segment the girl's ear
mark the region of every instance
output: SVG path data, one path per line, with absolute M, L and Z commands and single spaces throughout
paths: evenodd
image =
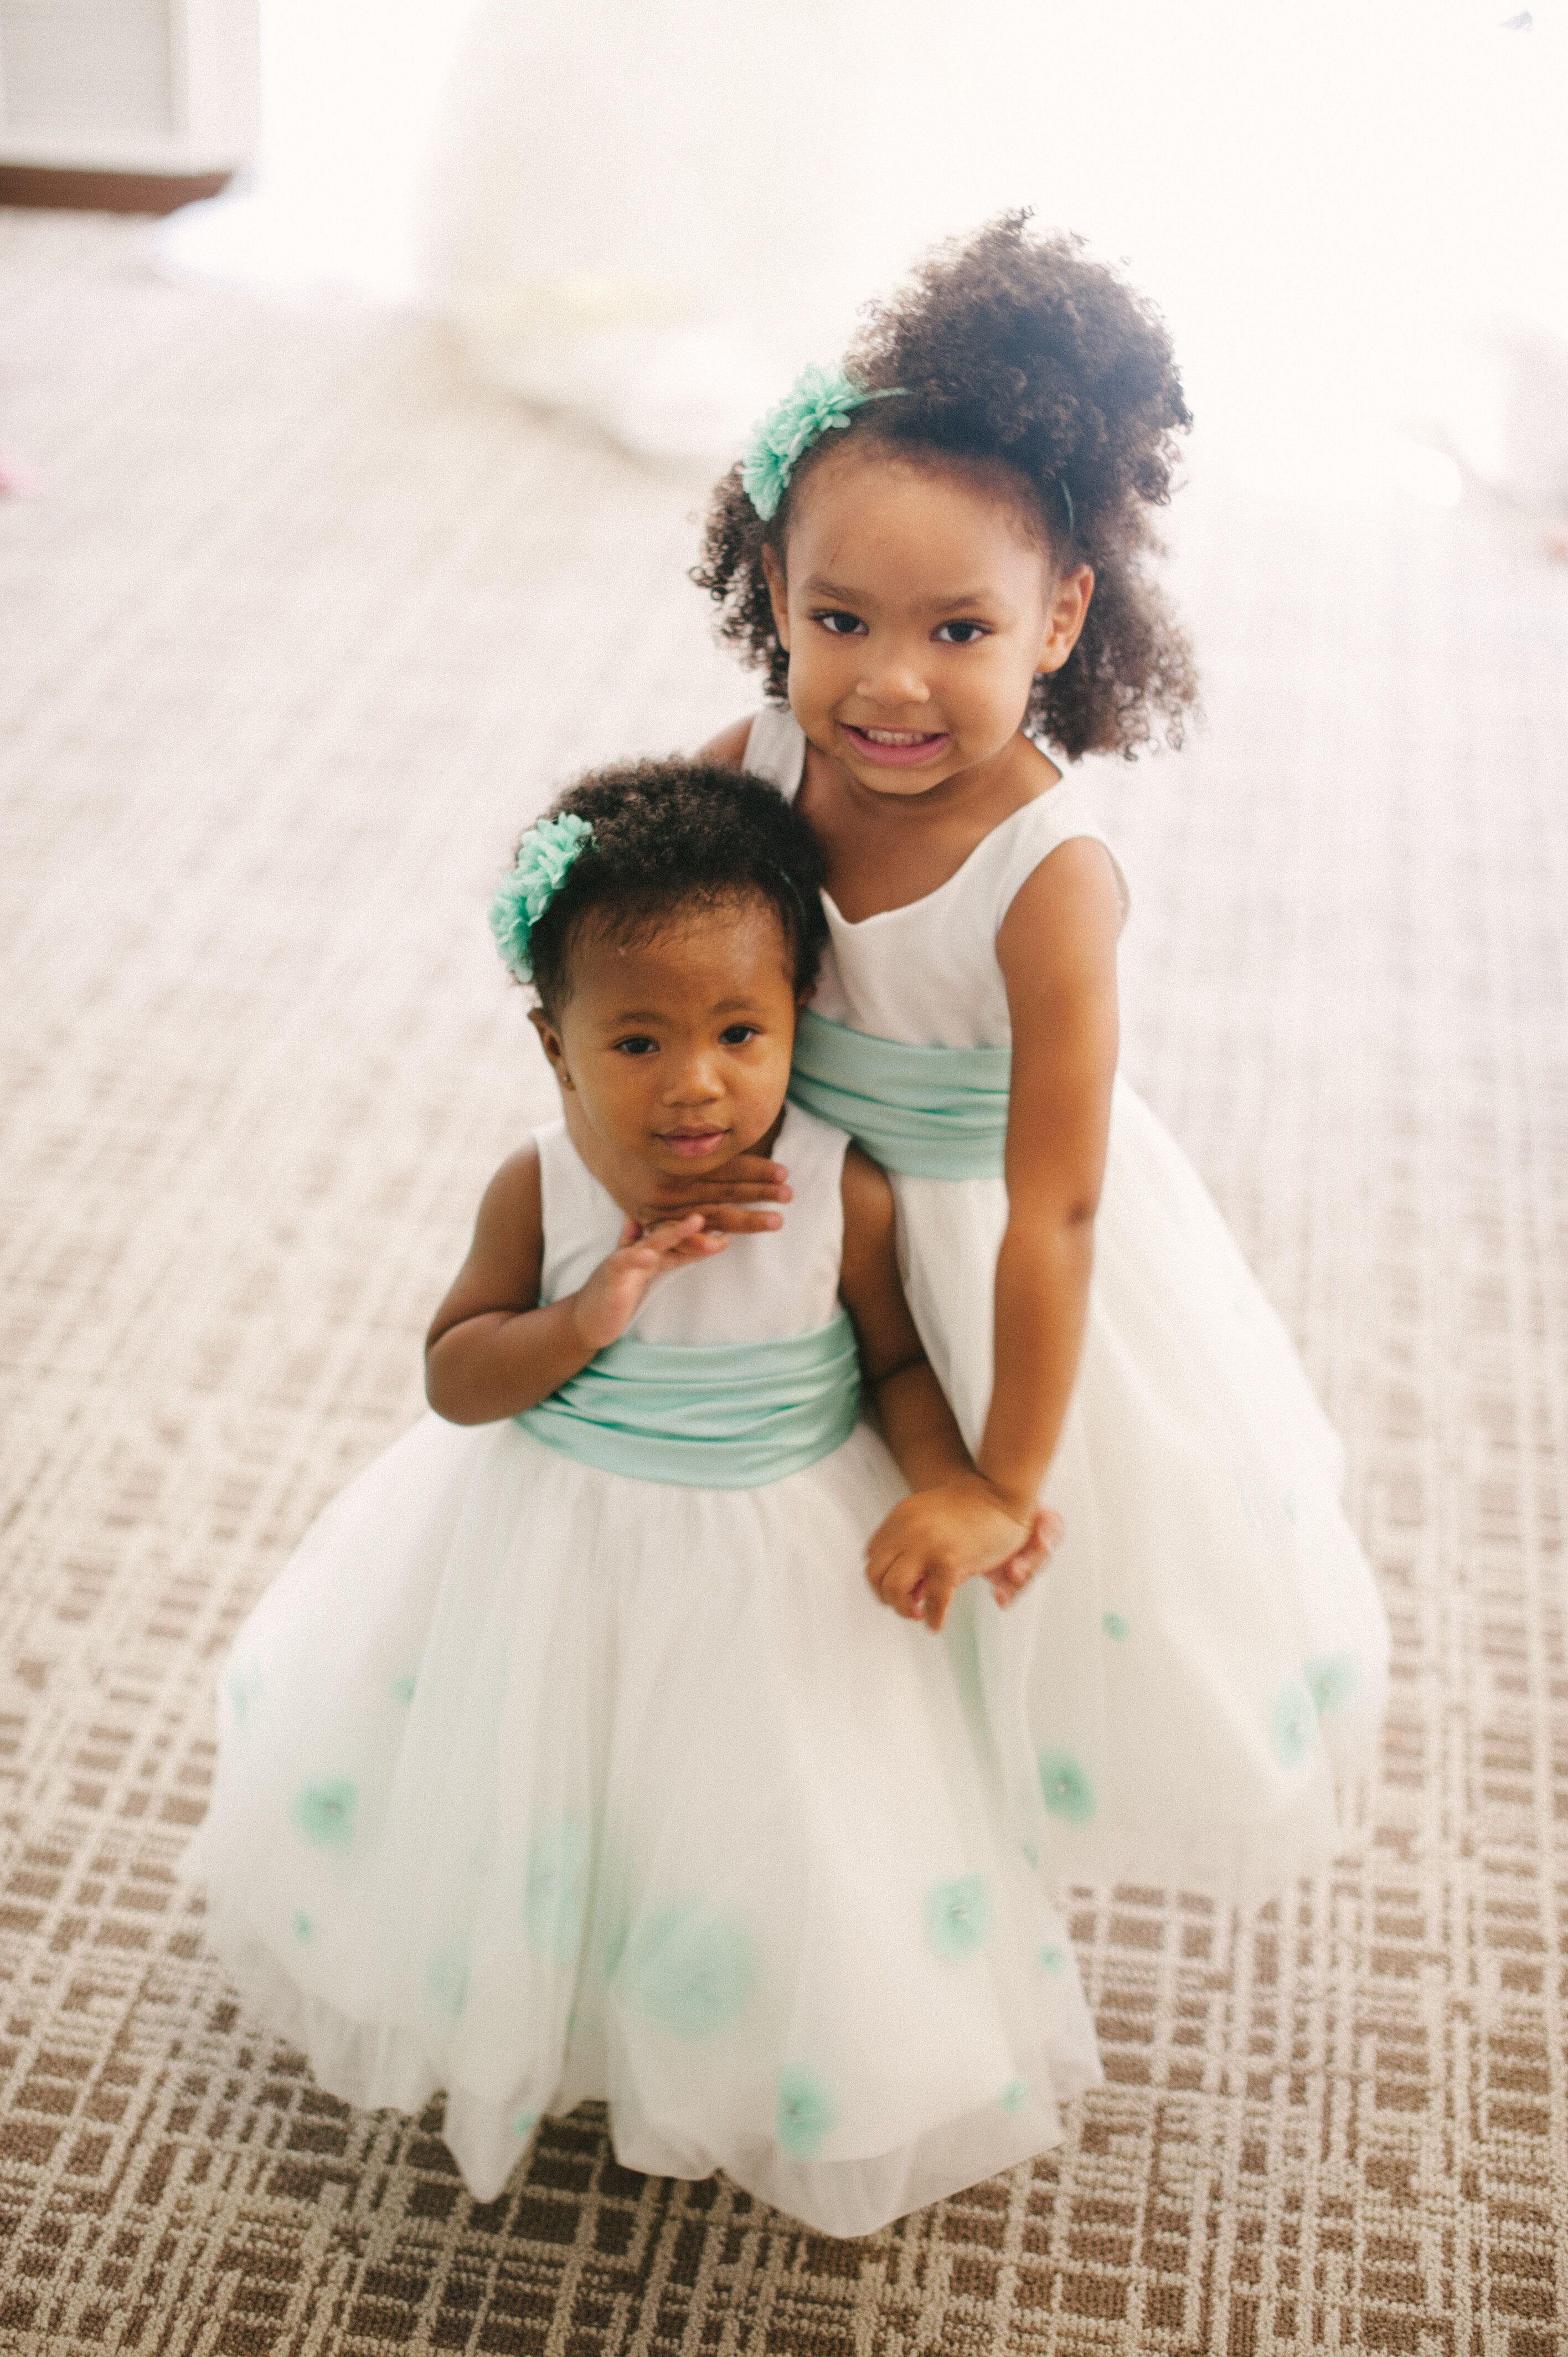
M 544 1052 L 560 1086 L 566 1091 L 572 1090 L 574 1085 L 566 1064 L 564 1051 L 559 1032 L 552 1023 L 546 1010 L 542 1007 L 534 1007 L 529 1011 L 529 1018 L 540 1039 Z
M 1052 591 L 1039 651 L 1035 667 L 1036 674 L 1055 673 L 1065 664 L 1083 629 L 1094 587 L 1094 571 L 1084 564 L 1060 576 Z
M 784 569 L 774 547 L 765 544 L 762 550 L 762 561 L 776 630 L 780 644 L 788 653 L 789 646 L 787 591 Z

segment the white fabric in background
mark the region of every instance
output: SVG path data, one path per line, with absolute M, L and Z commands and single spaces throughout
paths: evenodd
M 1390 474 L 1389 430 L 1410 421 L 1468 451 L 1491 426 L 1455 377 L 1455 339 L 1495 315 L 1568 333 L 1568 5 L 1558 0 L 1511 13 L 1498 0 L 1327 0 L 1262 10 L 1240 0 L 1113 0 L 1090 10 L 1063 0 L 991 0 L 983 10 L 908 0 L 264 0 L 263 167 L 255 188 L 177 217 L 162 240 L 172 261 L 225 274 L 433 300 L 459 324 L 482 372 L 534 401 L 576 411 L 639 451 L 725 457 L 802 360 L 841 349 L 858 304 L 886 286 L 928 242 L 1019 202 L 1120 257 L 1170 316 L 1201 412 L 1255 478 L 1344 496 Z M 1536 479 L 1538 434 L 1527 426 L 1502 477 Z
M 726 453 L 805 359 L 842 349 L 860 305 L 939 236 L 971 223 L 1036 183 L 1047 134 L 1031 75 L 1044 63 L 1043 11 L 1005 3 L 981 14 L 913 0 L 592 0 L 572 10 L 480 0 L 451 84 L 433 190 L 432 273 L 437 297 L 465 328 L 482 369 L 531 398 L 583 411 L 634 448 Z

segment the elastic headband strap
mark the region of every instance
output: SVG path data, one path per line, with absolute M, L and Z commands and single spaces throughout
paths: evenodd
M 755 426 L 741 462 L 742 485 L 758 516 L 769 522 L 777 512 L 797 466 L 826 432 L 847 428 L 854 413 L 871 402 L 908 396 L 909 388 L 897 387 L 870 393 L 858 385 L 843 368 L 811 364 L 802 371 L 792 388 Z M 1061 497 L 1069 541 L 1076 537 L 1076 512 L 1071 491 L 1063 475 L 1056 473 L 1050 479 Z

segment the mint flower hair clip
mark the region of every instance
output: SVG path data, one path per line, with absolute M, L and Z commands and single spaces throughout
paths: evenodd
M 757 513 L 767 522 L 776 514 L 796 465 L 826 431 L 845 428 L 855 410 L 872 401 L 895 397 L 903 388 L 871 393 L 856 384 L 841 365 L 807 364 L 789 391 L 755 426 L 741 462 L 741 483 Z
M 594 840 L 591 823 L 573 813 L 561 817 L 542 819 L 521 838 L 512 866 L 496 891 L 489 909 L 489 923 L 502 961 L 519 980 L 532 980 L 531 942 L 532 930 L 560 889 L 575 863 Z

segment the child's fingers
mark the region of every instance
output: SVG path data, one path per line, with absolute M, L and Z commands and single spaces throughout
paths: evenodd
M 1016 1598 L 1054 1551 L 1064 1532 L 1061 1516 L 1049 1507 L 1038 1507 L 1032 1517 L 1026 1539 L 1015 1554 L 985 1575 L 996 1602 L 1004 1609 Z
M 1048 1509 L 1037 1509 L 1031 1520 L 1025 1536 L 1013 1554 L 993 1564 L 984 1574 L 999 1598 L 1019 1591 L 1047 1560 L 1061 1533 L 1060 1518 Z
M 643 1230 L 635 1242 L 620 1245 L 613 1258 L 622 1272 L 647 1280 L 686 1259 L 706 1257 L 715 1251 L 724 1249 L 727 1240 L 719 1236 L 706 1240 L 700 1221 L 691 1220 Z
M 643 1241 L 666 1241 L 679 1235 L 697 1232 L 703 1225 L 703 1216 L 700 1211 L 694 1210 L 671 1213 L 664 1218 L 646 1225 L 643 1232 Z
M 1015 1587 L 1021 1587 L 1046 1562 L 1060 1540 L 1064 1526 L 1060 1516 L 1053 1509 L 1037 1508 L 1031 1521 L 1027 1537 L 1014 1555 L 997 1569 L 1011 1578 Z
M 933 1633 L 940 1633 L 944 1624 L 956 1586 L 950 1573 L 934 1567 L 922 1581 L 923 1599 L 923 1616 L 928 1629 Z
M 777 1187 L 788 1189 L 789 1166 L 772 1157 L 746 1153 L 736 1157 L 728 1167 L 730 1183 Z
M 791 1200 L 786 1166 L 752 1157 L 741 1157 L 725 1168 L 724 1174 L 709 1174 L 688 1179 L 668 1176 L 656 1182 L 644 1214 L 650 1221 L 693 1208 L 708 1211 Z
M 918 1560 L 891 1547 L 867 1562 L 867 1578 L 882 1602 L 904 1618 L 918 1619 L 922 1616 L 923 1598 L 919 1592 L 921 1566 Z
M 873 1533 L 865 1546 L 865 1562 L 867 1578 L 874 1589 L 880 1595 L 883 1577 L 900 1551 L 895 1534 L 897 1509 Z
M 631 1277 L 644 1281 L 649 1280 L 666 1265 L 667 1254 L 644 1241 L 631 1246 L 619 1249 L 609 1273 L 612 1277 Z
M 700 1194 L 693 1193 L 690 1201 L 704 1209 L 773 1204 L 792 1200 L 790 1189 L 783 1181 L 747 1182 L 714 1176 L 687 1184 L 702 1189 Z
M 997 1573 L 1009 1577 L 1016 1587 L 1021 1587 L 1036 1572 L 1047 1558 L 1049 1549 L 1036 1523 L 1032 1523 L 1028 1534 L 1014 1554 L 995 1567 Z
M 923 1621 L 934 1634 L 942 1628 L 957 1583 L 950 1572 L 935 1566 L 918 1555 L 900 1554 L 888 1564 L 877 1589 L 883 1600 L 903 1618 Z
M 765 1196 L 762 1189 L 746 1190 L 748 1200 L 741 1201 L 704 1194 L 674 1207 L 650 1204 L 643 1207 L 644 1223 L 654 1226 L 671 1218 L 697 1214 L 708 1227 L 725 1232 L 741 1233 L 774 1231 L 782 1225 L 782 1214 L 777 1204 L 789 1200 L 789 1190 L 775 1190 Z
M 704 1232 L 701 1213 L 693 1212 L 678 1218 L 667 1220 L 644 1228 L 636 1248 L 645 1249 L 661 1256 L 695 1239 Z
M 704 1208 L 704 1218 L 709 1227 L 726 1233 L 772 1232 L 783 1225 L 781 1212 L 758 1202 L 751 1205 L 731 1204 L 713 1204 Z M 786 1192 L 779 1200 L 789 1200 Z
M 668 1256 L 671 1260 L 680 1263 L 707 1258 L 726 1249 L 729 1240 L 727 1235 L 714 1233 L 706 1230 L 701 1230 L 693 1235 L 683 1238 L 672 1247 Z
M 888 1511 L 867 1544 L 868 1557 L 876 1553 L 888 1557 L 906 1550 L 911 1527 L 918 1528 L 921 1502 L 918 1497 L 906 1497 Z
M 865 1567 L 868 1584 L 882 1601 L 889 1601 L 885 1587 L 897 1558 L 897 1549 L 887 1544 L 879 1532 L 867 1545 Z
M 868 1577 L 880 1593 L 884 1582 L 900 1563 L 908 1566 L 909 1577 L 918 1577 L 918 1557 L 910 1555 L 906 1531 L 907 1500 L 890 1511 L 867 1542 L 865 1555 Z

